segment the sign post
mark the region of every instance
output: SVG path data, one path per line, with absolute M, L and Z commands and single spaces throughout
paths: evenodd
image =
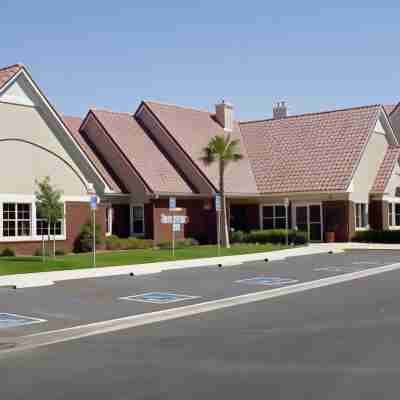
M 172 222 L 171 226 L 172 230 L 172 257 L 175 257 L 175 229 L 174 222 L 175 224 L 174 217 L 174 212 L 176 209 L 176 198 L 174 197 L 170 197 L 169 200 L 169 210 L 172 214 Z
M 90 199 L 90 205 L 93 215 L 93 234 L 92 232 L 93 240 L 93 245 L 92 243 L 93 251 L 93 267 L 96 267 L 96 217 L 97 201 L 97 197 L 96 195 L 92 195 Z
M 216 194 L 215 197 L 215 207 L 217 215 L 217 242 L 218 256 L 220 256 L 221 248 L 221 196 L 218 194 Z
M 286 245 L 287 247 L 289 243 L 288 226 L 288 213 L 289 199 L 287 198 L 284 199 L 285 213 L 285 219 L 286 237 Z

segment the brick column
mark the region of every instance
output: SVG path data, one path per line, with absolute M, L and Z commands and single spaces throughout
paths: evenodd
M 355 231 L 354 206 L 353 202 L 344 200 L 342 201 L 327 201 L 323 202 L 323 219 L 324 233 L 335 228 L 335 241 L 342 242 L 350 241 L 354 235 Z
M 388 202 L 380 200 L 374 200 L 369 203 L 369 223 L 371 228 L 377 230 L 385 230 L 389 228 L 388 213 Z

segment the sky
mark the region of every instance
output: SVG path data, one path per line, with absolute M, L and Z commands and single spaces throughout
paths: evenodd
M 213 111 L 215 103 L 224 99 L 234 104 L 236 117 L 241 120 L 270 118 L 274 101 L 286 101 L 292 114 L 379 103 L 390 104 L 400 101 L 400 54 L 398 50 L 400 34 L 400 4 L 395 1 L 333 1 L 236 1 L 120 0 L 16 1 L 0 0 L 1 66 L 19 62 L 26 65 L 36 81 L 61 114 L 83 116 L 90 107 L 134 112 L 141 100 L 153 100 Z

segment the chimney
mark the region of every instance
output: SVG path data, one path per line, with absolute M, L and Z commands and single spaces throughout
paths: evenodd
M 287 107 L 284 101 L 280 102 L 277 102 L 273 107 L 273 118 L 275 119 L 279 119 L 287 117 L 288 113 L 287 111 Z
M 216 108 L 216 119 L 219 124 L 227 131 L 232 131 L 233 129 L 234 118 L 233 113 L 233 105 L 223 100 L 223 101 L 215 106 Z

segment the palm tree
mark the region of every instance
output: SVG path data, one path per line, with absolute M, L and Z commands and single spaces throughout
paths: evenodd
M 228 230 L 227 217 L 226 203 L 224 181 L 224 177 L 226 169 L 229 163 L 238 161 L 243 158 L 243 157 L 239 149 L 239 140 L 231 139 L 231 135 L 218 135 L 218 134 L 212 138 L 207 146 L 203 150 L 203 155 L 201 159 L 206 165 L 210 165 L 218 161 L 219 169 L 219 192 L 221 199 L 221 216 L 220 214 L 222 231 L 221 239 L 222 245 L 228 248 L 230 247 Z

